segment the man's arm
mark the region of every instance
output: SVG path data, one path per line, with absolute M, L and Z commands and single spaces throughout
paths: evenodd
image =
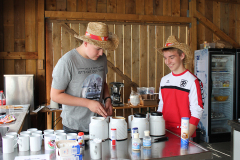
M 197 127 L 197 126 L 194 125 L 190 123 L 189 126 L 189 137 L 191 137 L 195 131 Z
M 111 116 L 112 114 L 112 107 L 111 98 L 108 98 L 105 102 L 105 109 L 107 113 L 107 116 Z M 110 96 L 107 83 L 105 81 L 104 86 L 104 100 L 106 97 L 110 97 Z
M 99 102 L 94 100 L 90 100 L 85 98 L 81 98 L 69 95 L 64 92 L 66 90 L 59 90 L 52 87 L 51 88 L 51 98 L 53 101 L 58 103 L 67 105 L 72 106 L 80 106 L 88 108 L 93 112 L 98 114 L 104 117 L 108 116 L 107 115 L 107 113 L 104 109 L 103 105 Z

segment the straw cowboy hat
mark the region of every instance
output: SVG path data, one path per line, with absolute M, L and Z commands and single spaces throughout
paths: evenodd
M 180 43 L 180 42 L 175 36 L 171 35 L 172 36 L 169 36 L 165 44 L 165 47 L 159 48 L 158 51 L 162 54 L 163 49 L 171 48 L 175 48 L 179 49 L 185 53 L 184 63 L 189 63 L 189 62 L 192 58 L 191 49 L 188 45 L 184 43 Z
M 108 27 L 109 26 L 104 23 L 100 22 L 89 22 L 87 28 L 85 35 L 79 36 L 75 34 L 74 37 L 76 38 L 92 44 L 97 46 L 106 50 L 114 50 L 118 47 L 119 41 L 119 40 L 116 34 L 109 32 Z

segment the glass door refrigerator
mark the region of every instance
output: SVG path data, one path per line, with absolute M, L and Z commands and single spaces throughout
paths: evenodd
M 198 125 L 201 134 L 200 136 L 202 140 L 209 143 L 216 142 L 222 142 L 231 140 L 231 128 L 228 124 L 228 120 L 232 120 L 236 118 L 236 93 L 235 79 L 236 77 L 236 66 L 235 68 L 236 60 L 236 50 L 232 49 L 218 49 L 210 48 L 208 49 L 196 50 L 194 56 L 195 63 L 194 70 L 196 76 L 202 81 L 203 85 L 203 89 L 202 93 L 204 100 L 204 110 L 202 116 Z
M 234 119 L 239 119 L 240 117 L 240 82 L 239 84 L 240 80 L 240 49 L 237 49 L 236 52 L 236 63 L 237 61 L 236 66 L 236 118 Z

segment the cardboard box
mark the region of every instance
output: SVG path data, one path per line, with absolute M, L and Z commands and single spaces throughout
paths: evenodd
M 81 153 L 80 150 L 81 149 L 79 143 L 78 145 L 77 141 L 73 140 L 59 140 L 61 141 L 56 141 L 56 159 L 59 160 L 80 160 L 82 159 L 82 155 L 79 153 Z
M 143 94 L 145 95 L 141 95 L 140 101 L 140 105 L 147 106 L 154 105 L 158 105 L 158 100 L 159 102 L 158 98 L 158 94 L 152 94 L 154 95 L 147 94 Z

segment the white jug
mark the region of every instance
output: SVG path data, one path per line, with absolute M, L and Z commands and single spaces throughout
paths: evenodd
M 135 115 L 134 113 L 133 119 L 131 123 L 131 131 L 132 129 L 132 128 L 136 127 L 138 128 L 139 138 L 143 138 L 144 136 L 144 132 L 145 130 L 149 130 L 149 123 L 148 119 L 147 119 L 145 114 L 137 113 Z
M 104 117 L 98 117 L 92 116 L 91 119 L 91 123 L 89 125 L 89 131 L 90 139 L 98 138 L 104 140 L 108 139 L 108 124 Z
M 116 128 L 117 136 L 116 135 L 116 140 L 122 140 L 127 139 L 127 124 L 124 117 L 119 117 L 120 116 L 116 117 L 112 117 L 110 118 L 109 129 L 109 137 L 111 140 L 111 128 Z
M 165 121 L 162 115 L 162 113 L 158 112 L 152 112 L 150 118 L 150 135 L 153 136 L 161 136 L 165 135 Z

